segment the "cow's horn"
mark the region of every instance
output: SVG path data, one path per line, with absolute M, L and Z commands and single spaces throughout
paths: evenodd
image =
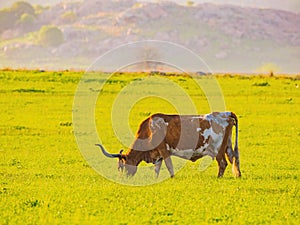
M 111 154 L 106 151 L 103 146 L 99 144 L 94 144 L 97 146 L 99 146 L 102 151 L 104 155 L 110 158 L 120 158 L 121 156 L 121 152 L 118 154 Z

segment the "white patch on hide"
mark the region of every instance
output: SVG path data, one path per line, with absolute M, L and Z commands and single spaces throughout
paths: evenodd
M 210 143 L 212 146 L 215 153 L 219 153 L 218 152 L 221 146 L 223 140 L 223 136 L 224 137 L 222 132 L 218 134 L 217 134 L 214 132 L 211 133 L 211 138 Z
M 203 135 L 202 135 L 204 138 L 203 143 L 205 143 L 211 134 L 211 127 L 209 128 L 204 130 Z
M 228 125 L 228 124 L 227 120 L 230 115 L 230 112 L 223 112 L 216 115 L 217 116 L 210 114 L 206 114 L 204 118 L 212 124 L 213 122 L 221 126 L 225 129 Z
M 202 146 L 199 148 L 195 150 L 195 152 L 200 153 L 201 153 L 206 150 L 206 148 L 210 145 L 207 143 L 205 143 L 204 146 Z
M 158 128 L 160 129 L 165 126 L 168 126 L 168 123 L 163 120 L 165 119 L 161 118 L 153 118 L 151 122 L 151 128 L 156 129 L 154 128 Z

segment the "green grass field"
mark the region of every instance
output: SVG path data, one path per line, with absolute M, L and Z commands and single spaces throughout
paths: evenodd
M 172 178 L 156 184 L 145 186 L 129 186 L 110 181 L 93 170 L 83 157 L 77 145 L 73 130 L 72 117 L 72 106 L 77 85 L 83 73 L 79 72 L 60 72 L 14 71 L 7 70 L 0 73 L 0 224 L 300 224 L 300 182 L 300 162 L 299 151 L 300 129 L 300 88 L 297 88 L 300 83 L 296 78 L 247 76 L 216 76 L 222 89 L 228 111 L 233 111 L 239 116 L 239 141 L 242 179 L 234 179 L 229 166 L 223 178 L 217 179 L 217 165 L 216 161 L 205 171 L 199 172 L 199 162 L 188 163 Z M 115 74 L 99 94 L 96 106 L 96 121 L 98 133 L 109 151 L 116 152 L 123 147 L 115 136 L 110 119 L 113 100 L 122 89 L 132 81 L 149 76 L 146 74 Z M 130 127 L 134 133 L 140 122 L 149 115 L 156 112 L 175 113 L 175 108 L 165 100 L 153 97 L 139 100 L 132 108 L 129 114 Z M 197 110 L 201 113 L 210 113 L 206 98 L 196 87 L 192 80 L 184 76 L 171 76 L 164 78 L 171 80 L 182 87 L 196 103 Z M 113 173 L 118 173 L 116 164 Z M 154 175 L 154 171 L 149 170 L 149 174 Z M 162 172 L 166 170 L 163 163 Z M 93 149 L 95 143 L 90 143 Z

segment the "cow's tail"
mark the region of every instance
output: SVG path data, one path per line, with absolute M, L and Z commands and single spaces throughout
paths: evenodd
M 236 129 L 235 143 L 234 150 L 233 161 L 233 165 L 232 170 L 236 177 L 240 177 L 241 176 L 240 167 L 239 153 L 238 144 L 238 119 L 236 115 L 232 112 L 231 113 L 230 117 L 234 120 L 234 125 Z

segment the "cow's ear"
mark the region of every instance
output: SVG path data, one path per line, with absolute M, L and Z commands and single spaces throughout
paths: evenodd
M 119 157 L 120 160 L 125 160 L 126 162 L 127 156 L 126 155 L 122 154 L 123 150 L 122 148 L 119 153 L 120 156 Z

